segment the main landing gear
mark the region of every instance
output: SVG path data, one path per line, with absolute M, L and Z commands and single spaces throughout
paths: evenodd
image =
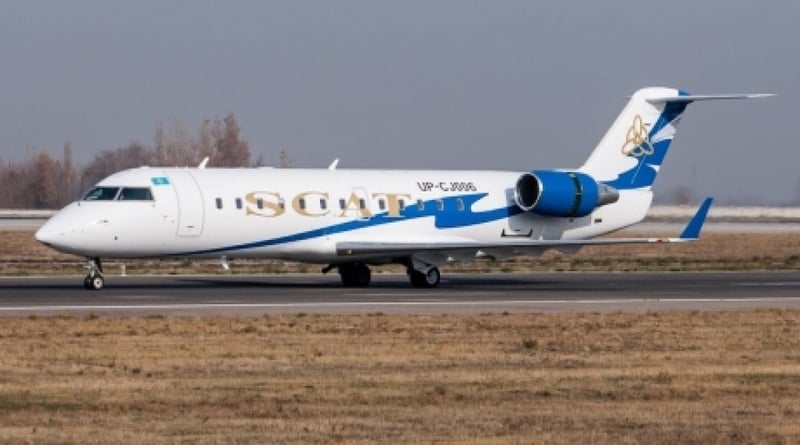
M 88 290 L 101 290 L 104 286 L 104 280 L 101 261 L 99 257 L 89 258 L 87 267 L 89 271 L 84 280 L 84 287 Z
M 352 263 L 344 263 L 339 265 L 338 268 L 342 283 L 346 287 L 364 287 L 368 286 L 371 280 L 371 272 L 369 268 L 366 264 L 358 262 L 354 262 Z
M 322 273 L 326 273 L 334 268 L 338 268 L 342 283 L 346 287 L 365 287 L 369 285 L 371 280 L 371 272 L 369 268 L 365 263 L 357 262 L 349 262 L 336 265 L 329 265 L 322 269 Z M 439 286 L 441 275 L 439 269 L 435 266 L 416 260 L 409 260 L 407 267 L 407 272 L 412 286 L 416 288 L 433 288 Z
M 439 269 L 437 267 L 413 259 L 408 262 L 407 273 L 410 279 L 411 285 L 416 288 L 434 288 L 439 285 L 441 276 Z
M 426 272 L 422 272 L 414 270 L 408 272 L 411 284 L 416 288 L 432 288 L 437 287 L 440 282 L 440 273 L 437 267 L 432 267 Z

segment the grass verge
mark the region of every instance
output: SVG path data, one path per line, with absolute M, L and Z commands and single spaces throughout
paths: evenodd
M 783 443 L 800 441 L 800 311 L 618 314 L 506 314 L 418 316 L 403 315 L 319 316 L 315 315 L 189 318 L 156 317 L 110 318 L 94 316 L 3 319 L 0 331 L 0 442 L 71 443 L 376 443 Z

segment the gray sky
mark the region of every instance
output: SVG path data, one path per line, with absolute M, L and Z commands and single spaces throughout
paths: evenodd
M 655 188 L 665 198 L 679 185 L 691 186 L 696 201 L 709 194 L 729 202 L 770 204 L 800 201 L 799 152 L 793 121 L 800 113 L 800 1 L 621 1 L 583 2 L 547 1 L 187 1 L 4 1 L 0 20 L 0 156 L 7 160 L 23 159 L 31 147 L 59 156 L 65 140 L 71 140 L 79 160 L 88 161 L 96 152 L 138 141 L 151 145 L 156 121 L 180 120 L 193 132 L 203 119 L 234 111 L 254 154 L 263 154 L 268 164 L 277 164 L 281 148 L 287 150 L 298 167 L 323 167 L 339 156 L 343 167 L 528 169 L 579 166 L 622 108 L 628 95 L 641 86 L 672 86 L 696 93 L 775 92 L 781 96 L 766 100 L 692 104 L 686 114 Z

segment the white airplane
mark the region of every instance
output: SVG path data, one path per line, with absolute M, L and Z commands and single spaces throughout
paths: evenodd
M 178 168 L 142 167 L 118 172 L 102 180 L 79 200 L 63 208 L 36 232 L 36 240 L 57 250 L 87 257 L 89 271 L 84 281 L 85 288 L 97 290 L 105 287 L 100 258 L 189 257 L 221 257 L 224 265 L 227 257 L 273 258 L 329 264 L 322 272 L 337 268 L 344 286 L 368 286 L 371 276 L 369 265 L 396 263 L 405 264 L 413 287 L 436 287 L 441 280 L 438 266 L 452 260 L 467 261 L 484 256 L 499 258 L 515 254 L 540 254 L 552 248 L 571 253 L 586 245 L 677 242 L 696 240 L 711 202 L 708 198 L 679 238 L 595 238 L 642 221 L 653 199 L 652 187 L 686 106 L 694 101 L 765 97 L 769 94 L 693 95 L 671 88 L 645 88 L 636 92 L 584 164 L 577 169 L 517 171 L 377 170 L 336 169 L 337 159 L 328 169 L 218 168 Z

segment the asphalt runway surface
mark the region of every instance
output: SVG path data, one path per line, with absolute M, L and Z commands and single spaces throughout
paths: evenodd
M 574 273 L 570 272 L 519 274 L 505 273 L 479 274 L 443 274 L 441 286 L 435 289 L 413 289 L 404 275 L 375 274 L 370 288 L 342 288 L 337 275 L 299 274 L 252 276 L 246 275 L 172 276 L 108 276 L 105 289 L 98 291 L 84 290 L 80 276 L 55 277 L 0 278 L 0 316 L 40 316 L 57 314 L 79 316 L 90 314 L 117 316 L 153 315 L 177 315 L 198 316 L 221 315 L 253 316 L 265 314 L 402 313 L 422 314 L 441 313 L 567 312 L 637 312 L 679 310 L 745 310 L 775 308 L 800 308 L 800 272 L 758 272 Z

